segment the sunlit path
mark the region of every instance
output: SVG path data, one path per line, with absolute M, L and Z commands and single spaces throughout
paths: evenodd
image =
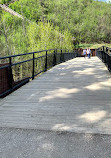
M 66 131 L 82 133 L 92 133 L 111 134 L 111 78 L 110 74 L 105 66 L 97 57 L 90 58 L 92 59 L 77 58 L 61 64 L 54 67 L 50 70 L 40 76 L 19 89 L 8 96 L 2 101 L 0 103 L 0 127 L 10 127 L 28 129 L 48 130 L 55 131 Z

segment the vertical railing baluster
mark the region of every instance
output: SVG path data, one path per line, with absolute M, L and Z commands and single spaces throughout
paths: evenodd
M 13 81 L 12 68 L 12 60 L 10 56 L 9 59 L 9 86 L 11 91 L 13 87 Z
M 55 50 L 56 58 L 56 64 L 58 64 L 58 58 L 57 49 Z
M 47 52 L 46 50 L 46 55 L 45 66 L 45 71 L 47 71 Z
M 105 51 L 104 56 L 104 61 L 106 64 L 106 55 L 107 55 Z
M 111 56 L 109 56 L 109 69 L 111 72 Z
M 32 81 L 34 79 L 35 69 L 35 53 L 33 53 L 33 62 L 32 75 Z
M 60 63 L 62 63 L 62 48 L 61 50 L 60 59 Z
M 104 50 L 104 45 L 103 47 L 103 52 Z
M 53 66 L 57 65 L 56 64 L 56 51 L 54 49 L 54 55 L 53 62 Z

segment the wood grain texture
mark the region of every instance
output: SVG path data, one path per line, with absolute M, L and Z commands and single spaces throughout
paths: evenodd
M 104 64 L 96 57 L 90 59 L 76 58 L 61 64 L 54 67 L 37 78 L 22 87 L 5 98 L 0 102 L 0 127 L 10 127 L 17 128 L 32 129 L 61 131 L 66 131 L 84 133 L 92 133 L 111 134 L 111 76 Z

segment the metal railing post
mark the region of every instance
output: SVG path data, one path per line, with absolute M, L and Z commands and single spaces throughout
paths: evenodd
M 61 64 L 62 62 L 62 50 L 61 48 L 60 60 Z
M 103 60 L 104 54 L 104 52 L 102 50 L 101 53 L 102 57 L 101 55 L 102 59 L 103 62 L 104 58 Z
M 33 64 L 32 77 L 32 81 L 34 79 L 35 67 L 35 53 L 33 53 Z
M 58 64 L 57 56 L 58 56 L 57 52 L 57 48 L 56 51 L 56 64 Z
M 109 71 L 111 71 L 111 57 L 109 55 Z
M 53 65 L 54 67 L 56 64 L 56 51 L 54 49 L 54 54 Z
M 9 86 L 11 90 L 13 87 L 13 81 L 12 68 L 12 60 L 10 56 L 9 59 Z
M 103 47 L 103 52 L 104 50 L 104 45 Z
M 45 66 L 45 71 L 47 71 L 47 52 L 46 50 L 46 55 Z

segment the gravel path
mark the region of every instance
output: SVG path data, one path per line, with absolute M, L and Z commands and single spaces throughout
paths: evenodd
M 37 130 L 31 130 L 15 129 L 1 128 L 0 131 L 0 158 L 111 158 L 111 135 L 87 134 L 62 132 L 41 131 Z

